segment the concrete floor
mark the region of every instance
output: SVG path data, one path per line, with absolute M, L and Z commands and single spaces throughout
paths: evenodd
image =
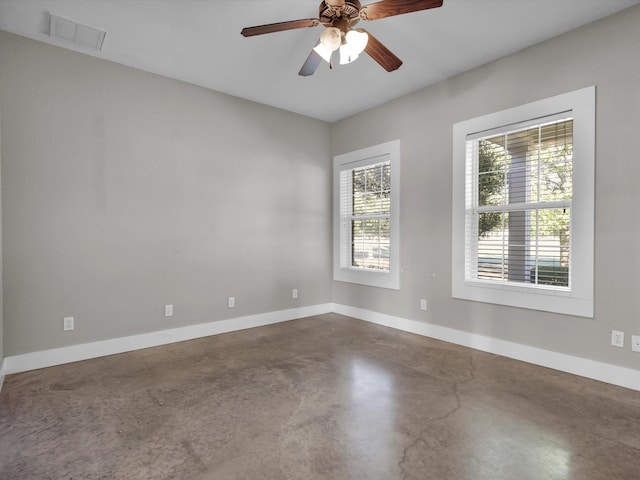
M 374 479 L 521 480 L 565 479 L 584 480 L 640 479 L 640 393 L 332 314 L 9 376 L 0 395 L 0 479 L 53 479 L 261 479 Z

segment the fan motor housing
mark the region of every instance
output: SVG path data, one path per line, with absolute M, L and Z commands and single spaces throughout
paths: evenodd
M 324 26 L 339 26 L 333 24 L 339 19 L 345 19 L 350 25 L 354 25 L 359 21 L 360 17 L 361 4 L 359 0 L 324 0 L 320 3 L 319 10 L 319 19 Z

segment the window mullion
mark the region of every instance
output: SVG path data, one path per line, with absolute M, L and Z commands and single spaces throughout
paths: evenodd
M 498 213 L 516 211 L 540 209 L 566 209 L 571 208 L 572 200 L 558 200 L 560 201 L 538 202 L 524 202 L 509 204 L 484 206 L 469 210 L 469 213 L 475 213 L 479 214 L 484 213 L 490 213 L 494 212 Z

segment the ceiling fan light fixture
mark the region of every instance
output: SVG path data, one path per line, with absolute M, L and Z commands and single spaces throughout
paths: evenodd
M 342 42 L 342 33 L 338 28 L 334 27 L 328 27 L 321 33 L 320 38 L 321 44 L 331 51 L 333 52 L 339 48 Z
M 368 42 L 368 36 L 365 31 L 351 30 L 345 35 L 345 43 L 340 46 L 340 64 L 344 65 L 352 62 L 357 59 L 359 55 L 365 50 Z
M 368 35 L 365 31 L 357 30 L 350 30 L 346 35 L 346 42 L 354 52 L 358 54 L 358 55 L 364 51 L 368 43 Z
M 342 40 L 342 35 L 340 30 L 335 27 L 328 27 L 320 34 L 320 42 L 313 50 L 321 56 L 326 62 L 331 63 L 331 54 L 340 47 Z
M 321 43 L 320 43 L 315 47 L 312 49 L 324 60 L 328 63 L 331 63 L 331 56 L 333 52 L 334 51 L 330 49 L 325 46 Z
M 346 45 L 344 45 L 340 47 L 340 63 L 341 65 L 345 65 L 351 63 L 356 60 L 359 56 L 358 54 L 354 54 Z

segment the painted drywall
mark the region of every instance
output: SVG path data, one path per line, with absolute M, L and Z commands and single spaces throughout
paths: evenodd
M 4 352 L 6 356 L 309 305 L 323 304 L 330 300 L 330 167 L 330 125 L 321 122 L 5 33 L 0 31 L 0 61 L 2 129 L 2 181 L 4 248 Z M 75 330 L 63 333 L 62 324 L 65 316 L 75 317 Z M 164 304 L 174 305 L 174 317 L 164 317 Z M 235 296 L 235 309 L 226 308 L 228 296 Z M 298 288 L 299 299 L 292 299 L 292 288 Z
M 333 301 L 404 318 L 419 320 L 460 330 L 617 365 L 640 369 L 640 354 L 630 351 L 630 334 L 640 334 L 640 307 L 638 303 L 640 259 L 637 246 L 640 242 L 640 189 L 637 182 L 640 175 L 636 138 L 640 125 L 640 64 L 637 60 L 640 49 L 640 6 L 581 28 L 337 123 L 332 127 L 332 153 L 336 155 L 394 139 L 401 140 L 401 289 L 396 291 L 333 282 Z M 595 318 L 589 319 L 452 299 L 451 294 L 451 235 L 452 125 L 456 122 L 584 87 L 597 85 Z M 610 347 L 611 329 L 623 330 L 627 335 L 625 349 Z M 420 298 L 428 299 L 428 311 L 420 311 Z
M 640 334 L 640 312 L 634 301 L 639 284 L 633 273 L 638 265 L 639 217 L 633 208 L 640 194 L 635 182 L 640 169 L 632 144 L 640 116 L 640 69 L 634 59 L 640 45 L 640 8 L 634 8 L 338 123 L 333 126 L 0 32 L 0 94 L 4 252 L 4 356 L 12 355 L 325 302 L 352 306 L 637 369 L 640 355 L 630 352 L 628 337 L 624 351 L 609 346 L 610 329 Z M 596 318 L 585 319 L 451 299 L 451 127 L 454 122 L 593 84 L 598 86 L 596 242 Z M 330 156 L 398 138 L 402 141 L 401 248 L 403 270 L 400 292 L 330 282 Z M 62 317 L 74 315 L 77 330 L 62 333 Z M 165 303 L 175 304 L 175 317 L 163 317 Z M 236 296 L 237 309 L 226 309 L 226 297 Z M 428 311 L 419 311 L 419 298 L 428 299 Z M 299 288 L 300 299 L 291 300 L 291 288 Z
M 2 268 L 3 264 L 2 251 L 2 229 L 1 214 L 2 210 L 1 193 L 1 176 L 2 154 L 2 121 L 1 108 L 0 110 L 0 389 L 2 388 L 3 376 L 4 354 L 3 341 L 4 333 L 3 310 L 3 273 Z M 2 81 L 1 74 L 0 76 L 0 86 Z M 1 95 L 0 97 L 0 106 L 1 104 Z M 1 94 L 1 88 L 0 90 L 0 96 Z

